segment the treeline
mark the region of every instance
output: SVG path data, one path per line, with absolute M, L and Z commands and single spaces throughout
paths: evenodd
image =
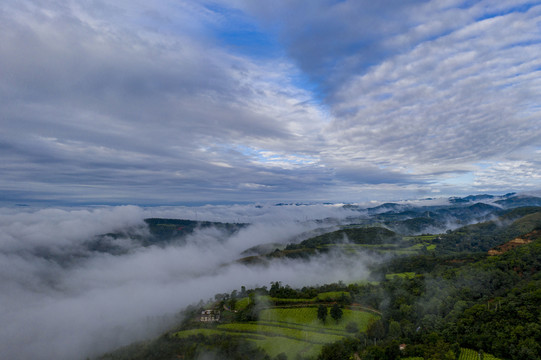
M 321 293 L 332 292 L 349 291 L 357 286 L 356 284 L 348 285 L 341 281 L 334 283 L 312 286 L 307 286 L 297 289 L 293 288 L 287 284 L 283 285 L 281 281 L 270 282 L 270 289 L 266 286 L 259 287 L 252 289 L 247 289 L 243 285 L 240 290 L 234 290 L 230 293 L 220 293 L 215 295 L 214 298 L 217 301 L 224 301 L 225 303 L 232 299 L 238 299 L 258 295 L 260 296 L 267 295 L 274 298 L 293 299 L 309 299 L 314 298 Z

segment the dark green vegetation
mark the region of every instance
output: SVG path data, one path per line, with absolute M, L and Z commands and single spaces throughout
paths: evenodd
M 456 252 L 487 251 L 494 247 L 521 235 L 532 231 L 536 228 L 541 220 L 541 215 L 538 207 L 529 207 L 525 208 L 519 208 L 505 213 L 496 220 L 473 225 L 466 226 L 438 237 L 434 242 L 437 246 L 436 251 L 440 253 Z M 512 221 L 518 218 L 520 220 Z
M 473 198 L 455 199 L 450 207 L 415 209 L 388 203 L 370 210 L 373 216 L 368 220 L 356 219 L 336 230 L 296 242 L 262 255 L 252 257 L 244 263 L 271 261 L 282 257 L 304 261 L 334 251 L 340 251 L 349 256 L 369 253 L 390 254 L 389 259 L 372 267 L 369 281 L 347 284 L 341 282 L 320 286 L 308 286 L 297 289 L 274 281 L 269 287 L 236 291 L 229 294 L 217 294 L 213 303 L 187 309 L 183 323 L 158 339 L 145 343 L 137 344 L 107 355 L 102 359 L 199 359 L 202 354 L 211 354 L 217 359 L 408 359 L 493 359 L 532 360 L 541 358 L 541 207 L 534 207 L 537 198 L 516 198 L 510 195 L 499 200 L 503 205 L 526 203 L 527 207 L 504 209 L 490 205 L 469 203 Z M 467 223 L 481 218 L 485 221 L 438 233 L 420 235 L 418 230 L 441 224 L 448 215 Z M 219 322 L 203 323 L 198 320 L 198 313 L 209 308 L 220 310 L 222 316 Z M 489 195 L 481 195 L 482 199 L 489 199 Z
M 348 225 L 339 230 L 334 231 L 307 239 L 298 243 L 291 243 L 286 246 L 282 250 L 278 249 L 263 255 L 245 257 L 238 261 L 247 264 L 261 264 L 277 258 L 285 258 L 303 260 L 307 260 L 316 255 L 329 253 L 331 251 L 339 251 L 351 256 L 358 256 L 360 252 L 365 252 L 383 254 L 387 253 L 398 254 L 415 254 L 424 250 L 434 249 L 435 246 L 432 241 L 435 237 L 434 235 L 414 236 L 403 236 L 393 231 L 381 226 L 376 226 Z
M 129 228 L 110 233 L 100 235 L 86 241 L 81 251 L 80 257 L 87 257 L 89 252 L 95 252 L 106 253 L 116 255 L 126 254 L 135 247 L 162 246 L 173 243 L 181 245 L 186 242 L 186 238 L 197 230 L 211 229 L 222 234 L 224 238 L 233 234 L 248 225 L 241 223 L 228 223 L 174 219 L 150 218 L 145 220 L 145 226 Z M 76 261 L 80 255 L 76 253 L 70 256 L 74 259 L 62 259 L 54 258 L 54 260 L 62 263 L 66 261 Z M 128 245 L 124 240 L 129 239 Z
M 363 359 L 396 359 L 400 358 L 451 359 L 465 358 L 460 352 L 471 354 L 473 348 L 476 355 L 483 352 L 505 359 L 541 359 L 541 208 L 525 208 L 506 213 L 495 222 L 490 222 L 462 228 L 440 237 L 436 241 L 440 250 L 432 253 L 396 258 L 380 267 L 377 271 L 405 275 L 388 277 L 377 285 L 365 285 L 351 288 L 354 301 L 378 308 L 383 314 L 382 319 L 369 327 L 366 334 L 329 345 L 322 350 L 319 359 L 341 359 L 356 353 Z M 500 245 L 519 236 L 526 241 L 521 245 L 495 256 L 487 256 L 488 242 L 491 246 Z M 444 246 L 446 237 L 454 240 L 453 246 Z M 406 344 L 405 349 L 400 351 L 397 344 Z
M 230 235 L 235 232 L 246 226 L 248 224 L 234 223 L 227 223 L 203 221 L 182 220 L 176 219 L 149 218 L 145 220 L 151 235 L 148 241 L 153 242 L 171 241 L 172 240 L 181 238 L 192 233 L 197 229 L 201 229 L 212 228 L 222 232 L 227 235 Z
M 369 224 L 373 224 L 375 220 L 394 231 L 403 235 L 408 235 L 426 233 L 437 233 L 444 232 L 445 228 L 449 226 L 458 227 L 473 223 L 483 222 L 504 214 L 511 209 L 522 207 L 530 207 L 541 206 L 541 198 L 532 196 L 519 196 L 512 193 L 499 197 L 488 195 L 480 195 L 449 199 L 452 205 L 437 206 L 417 206 L 388 203 L 367 210 L 359 209 L 359 212 L 367 212 L 370 216 Z M 492 204 L 473 202 L 480 200 L 492 200 Z M 348 208 L 356 209 L 353 205 Z

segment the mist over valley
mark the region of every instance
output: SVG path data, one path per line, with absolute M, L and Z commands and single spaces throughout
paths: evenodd
M 524 0 L 273 0 L 165 0 L 151 1 L 1 0 L 0 9 L 0 360 L 172 360 L 488 360 L 541 360 L 541 106 L 541 1 Z
M 249 288 L 268 287 L 276 280 L 295 288 L 341 282 L 347 284 L 381 280 L 378 269 L 393 259 L 426 251 L 434 252 L 446 248 L 445 236 L 454 236 L 452 231 L 470 224 L 498 222 L 497 229 L 505 227 L 521 216 L 540 210 L 534 207 L 516 207 L 523 204 L 541 206 L 540 197 L 510 195 L 485 199 L 448 200 L 390 203 L 368 208 L 356 205 L 264 205 L 146 208 L 130 206 L 66 209 L 3 208 L 0 215 L 1 237 L 1 320 L 5 325 L 0 331 L 0 355 L 13 359 L 40 358 L 73 359 L 94 356 L 134 342 L 155 337 L 184 319 L 181 312 L 185 307 L 243 287 Z M 470 251 L 485 251 L 503 242 L 498 240 L 464 248 Z M 438 238 L 423 242 L 420 234 L 444 234 Z

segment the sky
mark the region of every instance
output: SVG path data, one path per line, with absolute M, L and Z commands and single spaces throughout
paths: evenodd
M 96 0 L 5 0 L 0 3 L 0 192 L 1 204 L 122 204 L 155 205 L 290 201 L 352 202 L 485 193 L 527 192 L 541 189 L 541 1 L 408 0 L 356 1 L 306 0 L 271 1 L 219 0 L 106 1 Z

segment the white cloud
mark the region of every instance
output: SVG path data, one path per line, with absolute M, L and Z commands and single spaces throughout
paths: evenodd
M 4 113 L 2 141 L 6 150 L 6 187 L 13 191 L 35 190 L 34 197 L 49 193 L 51 187 L 72 188 L 84 197 L 76 187 L 81 183 L 102 188 L 102 195 L 87 186 L 86 192 L 104 200 L 111 198 L 115 192 L 129 191 L 144 202 L 154 197 L 163 199 L 151 185 L 192 196 L 191 188 L 203 186 L 220 191 L 235 188 L 239 174 L 251 183 L 265 183 L 269 178 L 259 175 L 261 165 L 242 155 L 219 151 L 201 152 L 195 149 L 223 144 L 232 149 L 240 145 L 276 151 L 287 157 L 313 153 L 321 123 L 327 121 L 325 111 L 312 101 L 310 93 L 294 84 L 299 71 L 285 58 L 261 60 L 235 54 L 217 44 L 204 27 L 223 16 L 195 3 L 164 3 L 151 10 L 146 4 L 132 3 L 104 5 L 37 3 L 28 1 L 18 5 L 8 2 L 4 8 L 0 65 L 8 75 L 0 81 Z M 164 28 L 156 27 L 154 16 L 165 16 Z M 280 170 L 278 166 L 271 175 L 274 183 L 280 183 Z M 117 201 L 125 202 L 125 196 L 118 196 Z M 116 189 L 120 182 L 124 189 Z
M 518 149 L 538 140 L 541 134 L 538 126 L 539 112 L 535 110 L 539 91 L 536 73 L 541 64 L 539 57 L 539 34 L 536 23 L 541 17 L 541 7 L 535 7 L 524 13 L 513 13 L 494 18 L 472 23 L 434 40 L 423 41 L 411 50 L 390 58 L 368 70 L 366 74 L 355 76 L 333 96 L 335 119 L 327 130 L 330 147 L 326 148 L 328 157 L 345 161 L 385 164 L 399 168 L 403 167 L 412 174 L 437 174 L 440 166 L 451 172 L 471 168 L 473 162 L 492 157 L 499 157 L 510 151 Z
M 480 1 L 468 7 L 457 1 L 399 1 L 379 2 L 277 1 L 271 6 L 242 1 L 218 1 L 210 8 L 206 2 L 181 1 L 152 4 L 122 1 L 114 4 L 46 1 L 10 1 L 3 3 L 0 15 L 0 67 L 5 75 L 0 80 L 0 102 L 3 112 L 0 142 L 3 158 L 3 199 L 10 202 L 59 201 L 66 203 L 137 203 L 144 204 L 304 199 L 330 201 L 366 200 L 376 186 L 380 195 L 394 185 L 399 198 L 410 197 L 423 187 L 448 186 L 448 179 L 475 170 L 475 164 L 484 161 L 499 162 L 512 161 L 528 147 L 539 146 L 540 49 L 539 34 L 540 6 L 513 1 Z M 283 48 L 261 56 L 237 50 L 229 32 L 248 29 L 246 41 L 254 34 L 263 34 Z
M 336 207 L 319 206 L 243 207 L 159 208 L 111 207 L 95 209 L 66 210 L 56 209 L 17 211 L 2 208 L 0 215 L 0 300 L 0 322 L 10 325 L 0 327 L 0 357 L 12 359 L 71 359 L 92 356 L 125 344 L 157 334 L 172 324 L 160 318 L 164 315 L 170 319 L 185 306 L 241 287 L 268 286 L 272 280 L 296 286 L 362 279 L 367 275 L 366 265 L 376 259 L 360 258 L 343 258 L 338 254 L 314 259 L 308 262 L 296 261 L 275 261 L 264 267 L 242 265 L 235 262 L 247 248 L 260 244 L 289 241 L 294 236 L 320 226 L 310 220 L 333 215 L 346 216 L 352 213 Z M 153 246 L 142 248 L 133 240 L 127 253 L 115 256 L 82 248 L 81 243 L 97 235 L 127 227 L 142 226 L 142 216 L 172 216 L 189 213 L 198 217 L 232 218 L 243 215 L 256 223 L 231 236 L 214 229 L 203 229 L 189 236 L 185 245 L 171 244 L 164 247 Z M 78 256 L 78 260 L 65 263 L 57 262 L 59 255 L 66 257 Z M 294 221 L 298 216 L 303 222 Z
M 533 190 L 538 189 L 541 181 L 541 171 L 539 162 L 534 162 L 519 160 L 517 161 L 507 161 L 492 163 L 475 173 L 474 186 L 480 189 L 492 189 L 496 188 L 505 189 L 519 188 L 527 190 Z

